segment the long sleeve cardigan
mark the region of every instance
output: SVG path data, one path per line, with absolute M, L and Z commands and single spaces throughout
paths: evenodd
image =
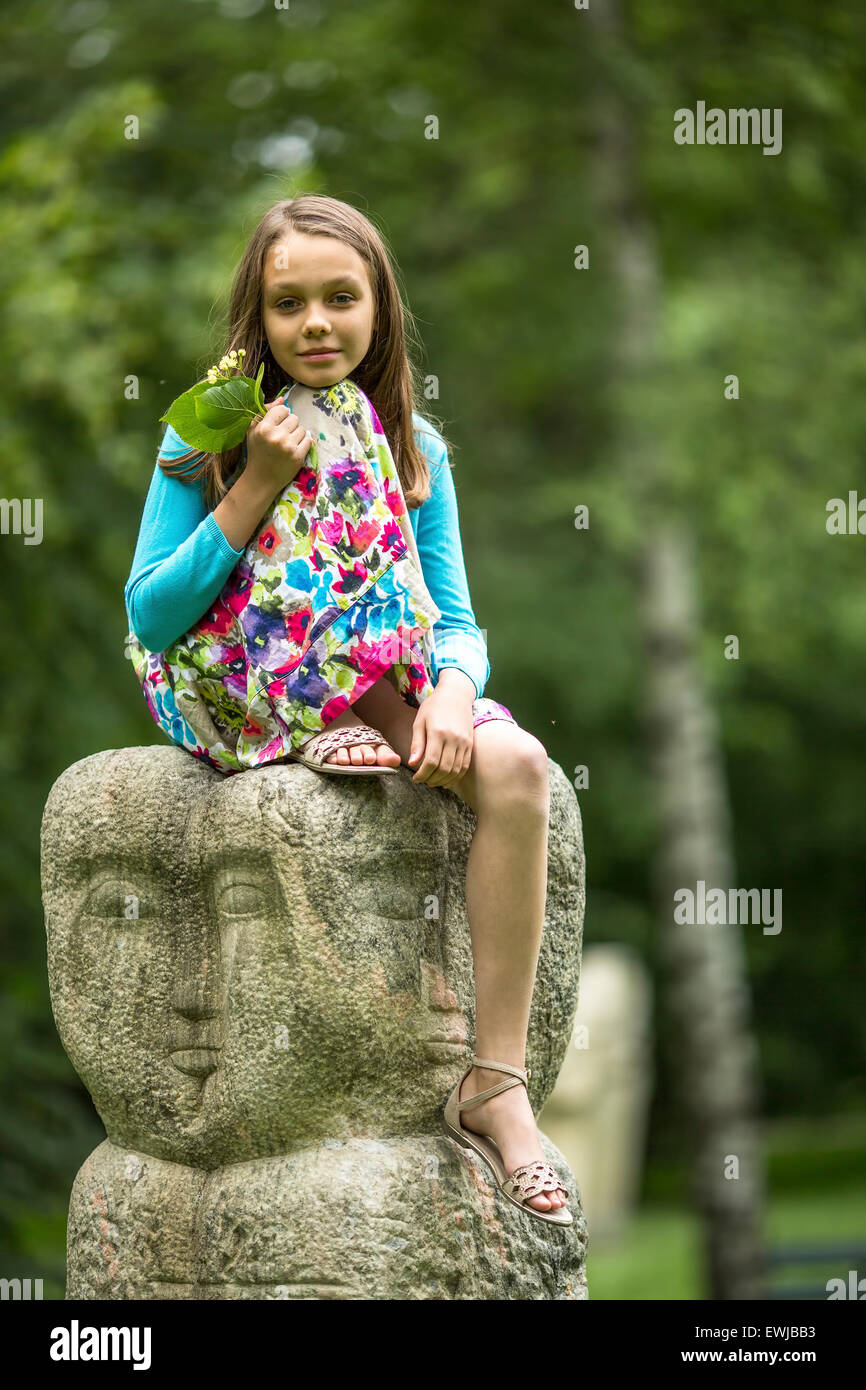
M 207 612 L 245 550 L 234 550 L 206 505 L 202 487 L 163 472 L 158 459 L 173 460 L 190 452 L 190 448 L 169 425 L 163 437 L 145 503 L 130 575 L 123 591 L 129 626 L 144 647 L 153 652 L 163 651 Z M 461 543 L 456 495 L 447 448 L 435 425 L 413 411 L 416 440 L 428 458 L 431 474 L 431 496 L 408 514 L 418 548 L 424 580 L 442 616 L 434 625 L 435 655 L 431 680 L 436 684 L 441 670 L 450 665 L 462 670 L 472 679 L 480 698 L 490 674 L 485 638 L 477 626 L 471 602 Z

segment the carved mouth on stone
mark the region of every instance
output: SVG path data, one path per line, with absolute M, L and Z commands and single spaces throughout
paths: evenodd
M 457 1056 L 465 1051 L 467 1042 L 466 1035 L 451 1032 L 437 1032 L 424 1038 L 424 1046 L 427 1057 L 434 1061 L 451 1062 Z
M 200 1076 L 206 1076 L 217 1068 L 219 1061 L 219 1048 L 212 1046 L 179 1049 L 172 1051 L 170 1055 L 172 1063 L 177 1069 L 187 1075 Z

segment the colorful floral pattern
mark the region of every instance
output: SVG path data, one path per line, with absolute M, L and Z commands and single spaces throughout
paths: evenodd
M 501 703 L 489 697 L 479 697 L 473 703 L 473 727 L 477 727 L 481 724 L 496 719 L 504 719 L 516 724 L 517 722 L 511 712 Z
M 126 646 L 152 718 L 175 743 L 226 775 L 281 760 L 305 743 L 353 703 L 384 674 L 414 709 L 433 692 L 430 670 L 434 624 L 441 615 L 426 588 L 415 549 L 396 466 L 376 411 L 363 390 L 346 379 L 321 391 L 295 383 L 290 392 L 291 406 L 314 440 L 304 466 L 273 503 L 209 611 L 164 652 L 150 653 L 130 631 Z M 514 716 L 497 702 L 485 697 L 474 702 L 475 723 Z

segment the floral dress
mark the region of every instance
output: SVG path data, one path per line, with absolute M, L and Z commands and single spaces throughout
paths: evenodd
M 226 775 L 282 760 L 319 733 L 384 675 L 409 706 L 416 708 L 432 693 L 433 625 L 441 615 L 425 584 L 394 458 L 372 402 L 352 380 L 346 379 L 320 390 L 297 383 L 290 389 L 291 407 L 312 437 L 312 446 L 299 473 L 275 499 L 208 612 L 163 652 L 150 653 L 130 630 L 126 648 L 153 719 L 174 742 Z M 474 724 L 513 715 L 495 700 L 480 698 L 473 703 Z

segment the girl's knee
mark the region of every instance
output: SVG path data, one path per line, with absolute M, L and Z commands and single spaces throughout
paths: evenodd
M 479 741 L 476 733 L 476 751 L 473 761 L 480 792 L 498 805 L 517 804 L 545 811 L 549 810 L 549 763 L 547 751 L 541 741 L 527 731 L 505 723 L 499 727 L 508 730 L 507 734 L 485 738 L 483 753 L 479 754 Z
M 520 738 L 516 740 L 512 754 L 512 762 L 516 782 L 531 790 L 545 790 L 549 788 L 549 770 L 547 750 L 536 737 L 524 730 L 519 730 Z

